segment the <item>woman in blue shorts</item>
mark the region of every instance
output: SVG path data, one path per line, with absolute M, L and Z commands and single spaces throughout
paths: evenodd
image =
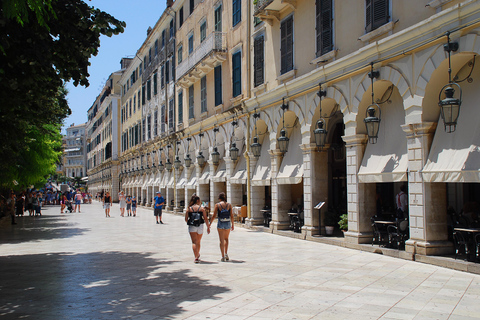
M 222 262 L 229 261 L 228 253 L 229 237 L 230 231 L 234 231 L 234 219 L 231 204 L 226 201 L 225 193 L 221 192 L 218 197 L 219 201 L 215 206 L 213 215 L 210 221 L 210 223 L 218 216 L 217 228 L 219 236 L 220 244 L 220 248 L 222 256 L 221 260 Z

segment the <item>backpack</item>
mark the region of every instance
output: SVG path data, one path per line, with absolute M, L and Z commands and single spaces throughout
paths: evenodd
M 219 203 L 220 210 L 218 213 L 218 215 L 219 221 L 223 222 L 227 222 L 230 221 L 230 211 L 228 208 L 228 203 L 224 209 Z
M 202 214 L 199 212 L 200 206 L 195 213 L 195 210 L 194 212 L 191 206 L 190 208 L 191 212 L 189 214 L 189 218 L 187 222 L 187 225 L 198 226 L 205 222 L 204 221 Z

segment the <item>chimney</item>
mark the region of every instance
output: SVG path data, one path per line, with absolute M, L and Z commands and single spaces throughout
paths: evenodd
M 173 0 L 167 0 L 167 7 L 172 7 L 174 2 Z
M 148 27 L 147 32 L 147 37 L 152 31 L 152 27 Z

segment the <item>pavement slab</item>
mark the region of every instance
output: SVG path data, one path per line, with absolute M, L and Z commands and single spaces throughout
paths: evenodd
M 58 206 L 45 206 L 41 217 L 18 217 L 16 226 L 3 226 L 0 230 L 0 319 L 131 319 L 146 320 L 169 319 L 418 319 L 480 319 L 480 275 L 473 274 L 367 252 L 261 232 L 237 226 L 230 236 L 229 262 L 221 262 L 216 228 L 202 237 L 201 264 L 194 264 L 191 243 L 183 216 L 164 212 L 163 225 L 156 224 L 152 209 L 138 208 L 137 217 L 120 217 L 118 204 L 113 205 L 110 218 L 106 218 L 100 203 L 82 205 L 82 212 L 61 214 Z

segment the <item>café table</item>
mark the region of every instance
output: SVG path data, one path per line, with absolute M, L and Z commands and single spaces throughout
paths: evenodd
M 476 244 L 475 238 L 479 233 L 480 235 L 480 228 L 466 227 L 456 227 L 455 229 L 454 227 L 454 232 L 459 232 L 463 234 L 466 242 L 466 250 L 467 260 L 471 261 L 475 261 L 476 255 Z M 471 254 L 473 251 L 473 259 Z

